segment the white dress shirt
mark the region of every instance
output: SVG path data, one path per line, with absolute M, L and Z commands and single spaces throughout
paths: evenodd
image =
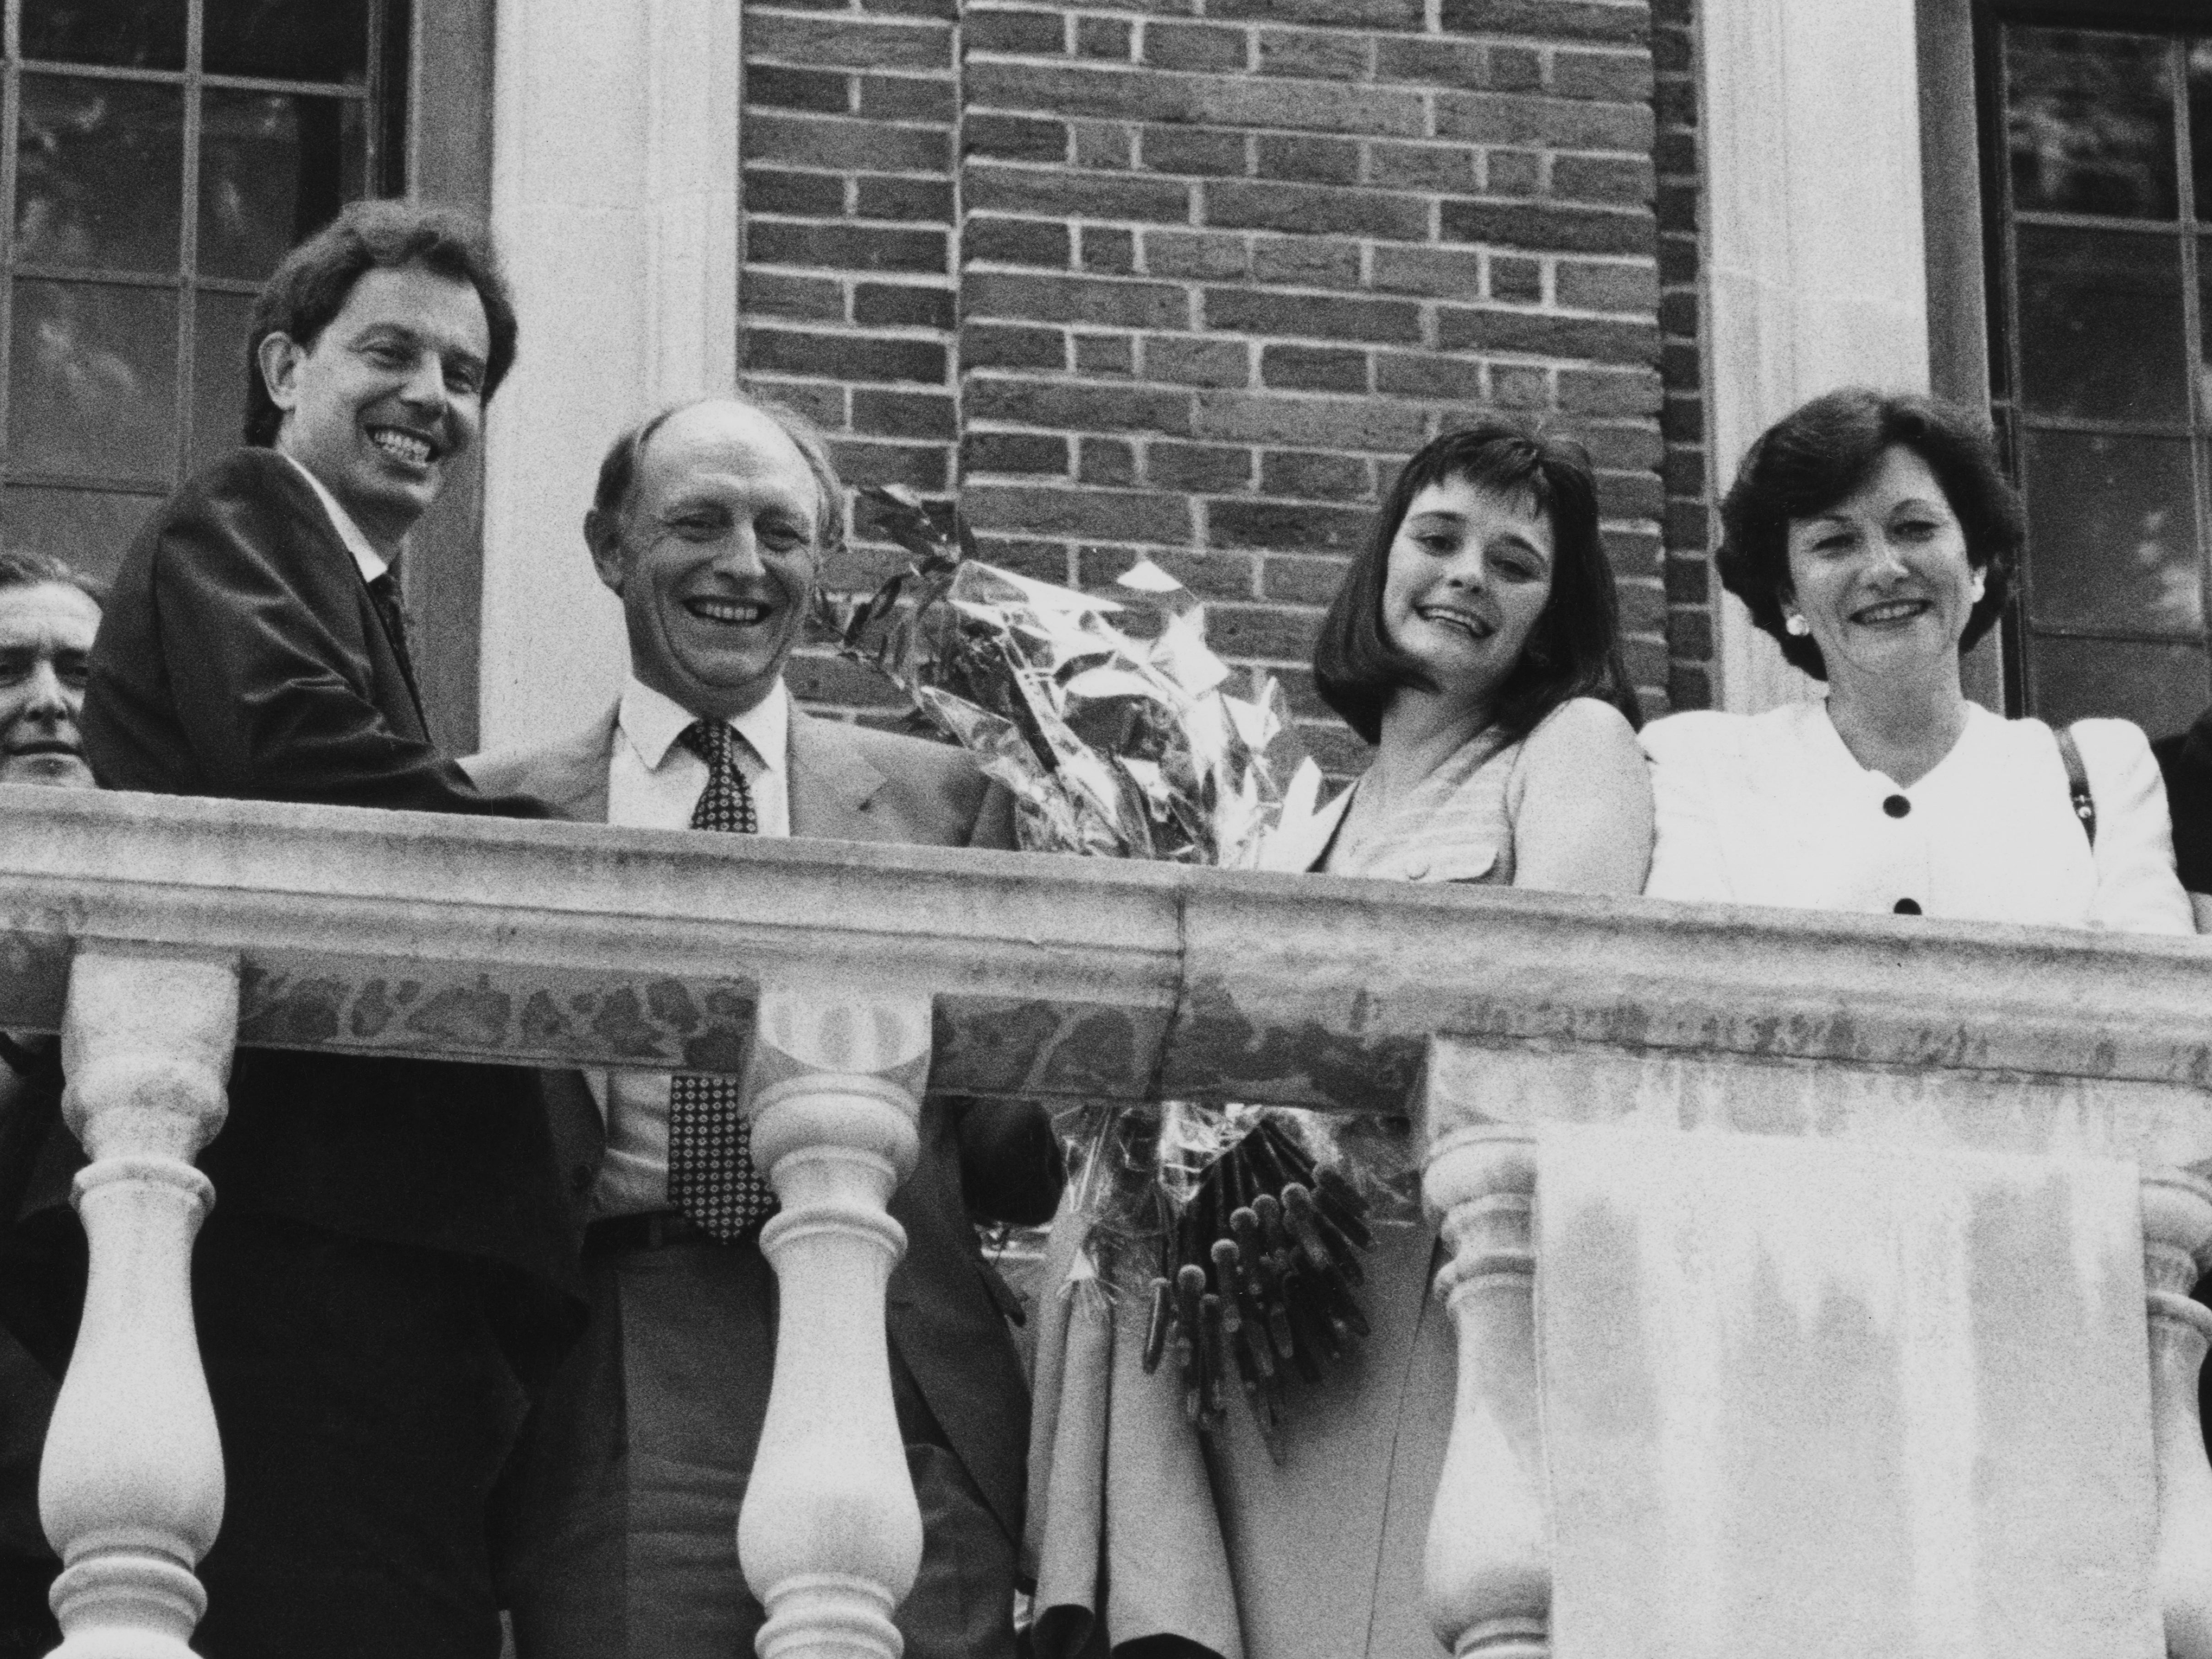
M 2163 781 L 2142 732 L 2124 720 L 2086 720 L 2073 726 L 2098 818 L 2094 850 L 2072 807 L 2065 766 L 2051 728 L 2037 720 L 2008 720 L 1970 703 L 1966 729 L 1948 756 L 1908 789 L 1857 763 L 1820 702 L 1790 704 L 1754 716 L 1692 712 L 1654 721 L 1640 736 L 1652 768 L 1657 833 L 1646 895 L 1670 899 L 1877 912 L 2161 933 L 2193 933 L 2192 908 L 2177 878 Z
M 611 825 L 685 830 L 708 780 L 708 763 L 677 739 L 697 718 L 670 698 L 632 678 L 621 696 L 609 763 L 607 817 Z M 601 1076 L 586 1073 L 608 1118 L 606 1149 L 594 1194 L 595 1212 L 605 1216 L 666 1210 L 668 1073 L 616 1071 Z M 728 723 L 740 739 L 733 750 L 752 795 L 759 835 L 781 838 L 790 835 L 788 760 L 790 710 L 787 695 L 780 680 L 761 702 Z
M 365 534 L 321 480 L 296 458 L 278 450 L 309 483 L 324 507 L 339 538 L 353 556 L 365 582 L 372 583 L 389 571 L 390 564 L 370 543 Z

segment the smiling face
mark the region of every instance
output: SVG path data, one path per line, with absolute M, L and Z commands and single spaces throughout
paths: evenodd
M 370 269 L 357 280 L 343 306 L 308 346 L 274 332 L 259 347 L 259 364 L 272 399 L 283 414 L 276 445 L 319 478 L 379 549 L 391 552 L 442 490 L 453 465 L 480 436 L 489 329 L 482 300 L 471 284 L 414 266 Z
M 1802 615 L 1824 658 L 1831 683 L 1856 675 L 1890 678 L 1923 667 L 1955 675 L 1960 641 L 1984 583 L 1970 562 L 1965 533 L 1940 483 L 1918 453 L 1900 446 L 1886 450 L 1859 488 L 1826 513 L 1789 523 L 1788 550 L 1792 592 L 1784 596 L 1785 613 Z
M 1551 523 L 1528 496 L 1501 495 L 1460 477 L 1449 477 L 1416 494 L 1390 547 L 1382 596 L 1382 629 L 1392 644 L 1424 666 L 1445 696 L 1460 702 L 1489 703 L 1517 665 L 1552 591 L 1555 544 Z
M 84 592 L 64 582 L 0 587 L 0 782 L 92 787 L 93 776 L 83 757 L 77 722 L 85 694 L 88 658 L 100 620 L 100 608 Z
M 698 716 L 730 719 L 757 705 L 775 684 L 801 631 L 817 570 L 821 502 L 814 475 L 795 444 L 768 416 L 739 404 L 715 401 L 680 410 L 663 423 L 646 444 L 629 503 L 613 514 L 587 515 L 586 531 L 600 578 L 623 600 L 635 674 Z

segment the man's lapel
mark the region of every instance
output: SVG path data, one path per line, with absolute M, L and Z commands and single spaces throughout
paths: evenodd
M 865 757 L 848 726 L 813 718 L 794 704 L 790 711 L 788 787 L 791 833 L 793 836 L 850 840 L 879 839 L 879 827 L 866 809 L 885 780 Z

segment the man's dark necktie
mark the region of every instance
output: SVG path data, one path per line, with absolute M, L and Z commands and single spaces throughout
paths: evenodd
M 671 1081 L 668 1159 L 668 1194 L 671 1203 L 714 1238 L 731 1243 L 747 1237 L 777 1210 L 777 1200 L 750 1155 L 750 1125 L 740 1110 L 740 1080 L 730 1076 L 678 1073 Z M 757 817 L 750 789 L 736 760 L 737 736 L 724 722 L 700 720 L 687 728 L 678 739 L 708 764 L 709 778 L 690 820 L 693 829 L 740 834 L 757 834 Z
M 368 583 L 368 590 L 410 692 L 420 702 L 419 691 L 407 640 L 404 611 L 396 576 L 388 569 Z

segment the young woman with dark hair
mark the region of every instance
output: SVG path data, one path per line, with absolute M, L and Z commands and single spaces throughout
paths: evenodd
M 1410 459 L 1388 494 L 1370 541 L 1349 571 L 1323 623 L 1314 665 L 1320 694 L 1377 752 L 1355 787 L 1310 817 L 1288 823 L 1270 848 L 1271 866 L 1356 875 L 1633 894 L 1643 881 L 1651 835 L 1650 793 L 1632 732 L 1638 706 L 1620 665 L 1614 584 L 1599 532 L 1595 486 L 1584 451 L 1572 441 L 1495 418 L 1438 437 Z
M 1657 803 L 1657 834 L 1648 891 L 1652 896 L 2172 933 L 2192 932 L 2191 908 L 2177 878 L 2160 776 L 2142 732 L 2122 720 L 2085 720 L 2058 733 L 2036 720 L 2008 720 L 1966 700 L 1959 657 L 1996 621 L 2025 527 L 2018 502 L 1999 465 L 1986 421 L 1926 397 L 1846 388 L 1811 400 L 1753 443 L 1723 507 L 1722 579 L 1795 665 L 1827 682 L 1826 697 L 1748 716 L 1699 712 L 1657 721 L 1643 734 Z
M 1579 445 L 1493 419 L 1435 440 L 1401 471 L 1325 622 L 1315 665 L 1322 696 L 1376 750 L 1353 788 L 1273 838 L 1267 861 L 1277 869 L 1626 894 L 1640 889 L 1650 847 L 1650 794 L 1632 724 L 1637 708 L 1620 666 L 1613 582 L 1600 538 L 1595 479 Z M 1368 1336 L 1316 1385 L 1302 1389 L 1280 1432 L 1279 1463 L 1241 1410 L 1212 1447 L 1204 1470 L 1184 1478 L 1134 1461 L 1107 1480 L 1125 1532 L 1176 1540 L 1176 1571 L 1118 1583 L 1103 1613 L 1114 1645 L 1150 1636 L 1180 1651 L 1317 1659 L 1421 1654 L 1436 1647 L 1421 1596 L 1423 1541 L 1452 1422 L 1455 1369 L 1452 1325 L 1431 1288 L 1441 1256 L 1432 1226 L 1379 1225 L 1364 1265 Z M 1179 1401 L 1116 1380 L 1115 1419 Z M 1039 1654 L 1054 1655 L 1065 1613 L 1042 1607 Z M 1047 1498 L 1095 1502 L 1069 1487 Z M 1471 917 L 1468 949 L 1482 948 Z

